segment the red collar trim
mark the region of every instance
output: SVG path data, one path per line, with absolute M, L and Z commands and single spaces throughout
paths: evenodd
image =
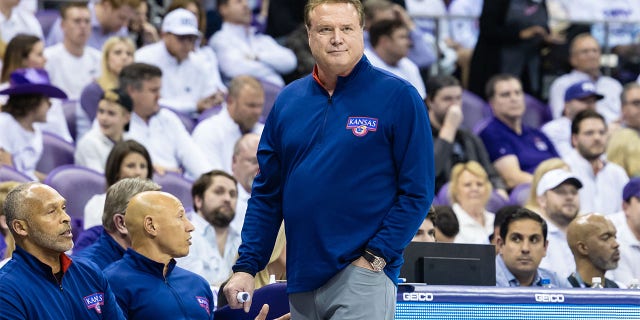
M 66 254 L 62 253 L 60 255 L 61 268 L 63 273 L 67 273 L 66 272 L 71 265 L 72 264 L 72 260 Z
M 317 65 L 314 65 L 313 72 L 312 70 L 312 75 L 315 81 L 322 87 L 326 90 L 328 91 L 327 89 L 322 82 L 319 77 L 318 73 L 318 69 Z

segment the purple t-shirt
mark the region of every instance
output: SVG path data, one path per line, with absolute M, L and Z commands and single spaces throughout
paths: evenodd
M 521 170 L 531 173 L 535 170 L 539 163 L 553 157 L 558 157 L 558 154 L 553 145 L 546 135 L 539 130 L 523 125 L 521 134 L 519 135 L 514 131 L 498 119 L 494 117 L 479 134 L 488 152 L 492 162 L 504 156 L 510 155 L 514 155 L 518 158 Z

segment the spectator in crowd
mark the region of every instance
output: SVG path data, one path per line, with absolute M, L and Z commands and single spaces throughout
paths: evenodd
M 582 183 L 583 187 L 580 191 L 580 204 L 582 213 L 597 212 L 607 215 L 621 210 L 622 189 L 629 179 L 624 169 L 614 163 L 606 161 L 604 153 L 606 149 L 607 139 L 607 125 L 603 116 L 593 110 L 586 110 L 577 114 L 573 120 L 571 128 L 571 137 L 574 150 L 563 159 Z
M 496 1 L 484 1 L 480 22 L 480 31 L 475 49 L 472 56 L 469 83 L 469 90 L 481 97 L 484 93 L 485 85 L 490 78 L 497 74 L 506 73 L 514 75 L 525 84 L 525 91 L 533 94 L 540 93 L 540 51 L 543 41 L 555 42 L 559 40 L 550 35 L 548 27 L 548 15 L 545 1 L 538 1 L 529 3 L 513 0 L 498 0 Z M 488 95 L 484 98 L 491 99 L 492 97 Z
M 15 242 L 9 228 L 7 224 L 6 216 L 3 209 L 3 206 L 6 200 L 6 197 L 9 191 L 21 183 L 14 181 L 6 181 L 4 182 L 0 182 L 0 249 L 0 268 L 9 261 L 15 248 Z
M 562 117 L 557 118 L 543 125 L 541 131 L 547 135 L 554 145 L 560 156 L 564 157 L 568 155 L 574 150 L 571 141 L 571 122 L 577 113 L 586 109 L 595 110 L 596 102 L 605 97 L 595 91 L 595 86 L 591 81 L 587 80 L 578 82 L 567 88 L 564 97 L 564 109 Z
M 11 73 L 9 88 L 0 91 L 0 95 L 8 95 L 9 99 L 0 112 L 0 148 L 5 154 L 1 159 L 2 163 L 13 167 L 34 180 L 45 180 L 46 174 L 37 171 L 36 167 L 43 151 L 42 129 L 38 125 L 47 121 L 47 112 L 51 104 L 49 98 L 67 98 L 66 94 L 58 88 L 50 84 L 47 72 L 42 69 L 18 69 Z
M 583 185 L 578 178 L 568 171 L 561 169 L 555 169 L 549 171 L 542 176 L 536 188 L 537 198 L 539 206 L 541 210 L 541 215 L 545 220 L 548 227 L 548 233 L 549 245 L 546 257 L 542 261 L 540 265 L 545 268 L 554 271 L 559 275 L 564 278 L 570 275 L 575 269 L 574 261 L 571 257 L 571 251 L 567 243 L 566 233 L 568 225 L 578 214 L 580 210 L 580 205 L 578 193 L 580 189 Z
M 223 21 L 221 29 L 212 36 L 210 42 L 218 57 L 221 72 L 224 77 L 230 79 L 242 75 L 249 75 L 261 80 L 281 86 L 285 84 L 282 76 L 293 71 L 297 64 L 296 56 L 291 50 L 277 43 L 271 36 L 257 33 L 256 28 L 251 26 L 252 14 L 247 0 L 217 0 L 218 12 L 222 15 Z
M 532 179 L 532 173 L 540 162 L 558 155 L 551 141 L 539 130 L 522 124 L 522 119 L 525 109 L 524 95 L 520 81 L 512 75 L 500 74 L 491 78 L 486 86 L 487 96 L 493 111 L 493 118 L 479 134 L 496 169 L 510 189 L 522 183 L 530 183 Z
M 412 242 L 436 242 L 436 233 L 435 226 L 437 218 L 437 215 L 433 206 L 431 206 L 429 211 L 427 215 L 412 240 Z
M 424 34 L 415 24 L 405 9 L 399 5 L 387 0 L 368 0 L 364 2 L 365 24 L 365 29 L 364 36 L 365 48 L 371 48 L 371 43 L 369 37 L 368 28 L 375 23 L 382 20 L 401 20 L 409 30 L 409 36 L 411 45 L 409 50 L 407 56 L 418 68 L 423 69 L 430 67 L 436 59 L 436 50 L 424 40 Z
M 248 201 L 251 196 L 252 187 L 255 177 L 258 173 L 258 166 L 257 153 L 260 136 L 254 133 L 247 133 L 237 140 L 233 149 L 232 166 L 232 172 L 234 177 L 238 182 L 238 193 L 237 204 L 235 208 L 235 216 L 230 226 L 239 233 L 241 232 L 247 208 Z
M 31 182 L 18 186 L 8 193 L 4 207 L 7 223 L 16 243 L 16 249 L 11 260 L 0 270 L 0 315 L 8 319 L 125 319 L 109 284 L 101 272 L 93 267 L 70 259 L 64 252 L 72 249 L 73 245 L 70 218 L 66 211 L 66 200 L 54 189 L 41 183 Z
M 539 267 L 541 260 L 547 253 L 548 242 L 547 237 L 547 224 L 539 215 L 527 209 L 522 208 L 505 218 L 500 227 L 500 236 L 497 240 L 499 253 L 496 257 L 496 286 L 501 287 L 519 287 L 542 286 L 541 279 L 549 279 L 552 287 L 571 287 L 566 279 L 558 276 L 555 272 Z
M 185 9 L 179 8 L 167 14 L 163 20 L 161 41 L 141 48 L 135 54 L 135 61 L 151 64 L 160 68 L 165 75 L 172 75 L 164 78 L 161 87 L 159 104 L 164 107 L 168 107 L 176 111 L 187 114 L 201 112 L 220 103 L 227 89 L 222 83 L 219 72 L 201 55 L 193 53 L 196 43 L 201 36 L 198 26 L 197 17 L 191 12 Z
M 369 39 L 371 43 L 371 47 L 365 49 L 365 54 L 370 61 L 372 65 L 389 72 L 407 81 L 413 85 L 423 99 L 426 97 L 426 89 L 418 68 L 407 56 L 410 47 L 409 30 L 401 20 L 396 19 L 392 20 L 382 20 L 378 21 L 369 27 Z
M 129 36 L 132 37 L 136 47 L 139 48 L 159 41 L 159 36 L 158 31 L 154 25 L 149 22 L 150 13 L 148 1 L 140 1 L 140 3 L 136 9 L 134 15 L 130 21 L 128 26 Z
M 507 216 L 514 214 L 518 209 L 523 208 L 519 205 L 506 205 L 496 211 L 494 219 L 494 229 L 493 233 L 489 237 L 489 243 L 495 246 L 495 250 L 496 256 L 499 252 L 499 248 L 497 242 L 498 237 L 499 239 L 500 231 L 500 226 Z
M 434 207 L 434 211 L 437 218 L 434 223 L 435 231 L 435 238 L 437 242 L 454 243 L 458 234 L 459 234 L 460 228 L 459 222 L 455 213 L 451 207 L 447 206 L 438 205 Z
M 604 95 L 604 99 L 598 101 L 596 105 L 596 110 L 603 115 L 607 123 L 618 120 L 620 116 L 620 95 L 622 91 L 622 85 L 616 80 L 608 76 L 602 75 L 601 70 L 601 50 L 596 40 L 590 34 L 584 34 L 576 36 L 573 40 L 570 47 L 570 63 L 573 68 L 571 72 L 556 79 L 551 85 L 549 92 L 549 102 L 552 112 L 553 118 L 561 118 L 564 107 L 563 98 L 568 87 L 577 82 L 582 81 L 592 81 L 595 85 L 595 91 Z
M 189 319 L 212 319 L 214 302 L 211 290 L 207 282 L 201 277 L 176 265 L 175 258 L 183 257 L 188 254 L 191 243 L 191 233 L 195 228 L 188 220 L 184 209 L 180 201 L 170 194 L 158 191 L 146 191 L 136 195 L 130 200 L 126 210 L 125 222 L 131 241 L 131 246 L 120 260 L 113 263 L 105 269 L 104 273 L 112 287 L 119 305 L 127 317 L 132 320 L 138 319 L 163 318 L 168 316 Z
M 608 216 L 616 227 L 617 231 L 617 239 L 619 242 L 620 259 L 618 263 L 618 268 L 609 271 L 608 274 L 613 280 L 626 284 L 630 284 L 633 279 L 640 279 L 640 268 L 638 268 L 638 261 L 640 261 L 640 176 L 632 179 L 624 186 L 622 195 L 623 203 L 621 212 Z
M 149 152 L 154 163 L 154 169 L 161 175 L 168 171 L 181 172 L 181 167 L 185 170 L 184 175 L 189 178 L 194 178 L 207 171 L 209 167 L 208 161 L 189 135 L 177 115 L 168 110 L 159 107 L 158 101 L 162 84 L 162 72 L 158 67 L 143 63 L 134 63 L 127 66 L 121 71 L 119 79 L 121 88 L 127 92 L 133 101 L 133 110 L 129 130 L 130 137 L 144 145 Z
M 449 196 L 453 204 L 452 208 L 458 220 L 460 229 L 455 241 L 457 243 L 466 243 L 487 244 L 489 235 L 492 233 L 493 229 L 494 214 L 485 209 L 492 192 L 492 188 L 487 174 L 479 163 L 475 161 L 468 161 L 470 162 L 457 164 L 452 168 L 449 190 Z
M 98 172 L 104 173 L 105 168 L 109 154 L 115 143 L 129 139 L 127 131 L 133 106 L 133 102 L 127 93 L 121 90 L 106 92 L 98 107 L 97 120 L 98 126 L 95 126 L 79 140 L 76 146 L 74 156 L 75 164 L 87 167 Z
M 206 156 L 213 169 L 223 170 L 229 173 L 232 172 L 232 165 L 233 145 L 243 134 L 250 133 L 261 135 L 264 125 L 258 122 L 264 108 L 264 92 L 261 83 L 251 76 L 238 76 L 232 80 L 229 86 L 229 93 L 223 108 L 219 113 L 204 120 L 197 125 L 192 134 L 193 139 Z
M 133 62 L 133 56 L 135 49 L 133 42 L 128 37 L 111 37 L 105 43 L 102 49 L 100 66 L 101 70 L 99 76 L 84 88 L 81 94 L 79 103 L 76 108 L 76 129 L 78 141 L 91 128 L 92 124 L 97 115 L 98 105 L 104 96 L 105 92 L 119 88 L 119 82 L 118 77 L 122 69 Z
M 625 86 L 621 95 L 622 112 L 621 125 L 624 127 L 617 130 L 613 129 L 609 141 L 606 153 L 608 160 L 624 168 L 630 178 L 640 176 L 640 161 L 636 161 L 640 156 L 640 84 L 636 83 L 630 83 Z
M 192 194 L 195 212 L 191 215 L 190 220 L 196 230 L 192 235 L 192 245 L 188 255 L 177 260 L 178 266 L 204 277 L 211 286 L 218 286 L 228 278 L 232 272 L 231 268 L 235 262 L 237 255 L 237 250 L 241 242 L 240 233 L 229 226 L 234 217 L 237 198 L 237 181 L 225 171 L 214 170 L 200 176 L 193 184 L 191 192 Z
M 563 169 L 566 171 L 570 170 L 568 165 L 560 158 L 552 158 L 544 161 L 540 163 L 534 172 L 532 181 L 528 189 L 528 197 L 521 203 L 524 207 L 541 215 L 543 211 L 539 206 L 537 191 L 537 187 L 541 178 L 545 174 L 549 171 L 556 169 Z
M 28 34 L 43 39 L 43 32 L 40 24 L 32 12 L 30 12 L 19 6 L 20 0 L 0 0 L 0 40 L 8 44 L 17 34 Z
M 567 229 L 567 240 L 575 261 L 576 269 L 567 279 L 573 287 L 587 288 L 591 287 L 591 280 L 595 277 L 601 278 L 603 288 L 618 288 L 619 286 L 613 281 L 605 277 L 605 272 L 616 269 L 620 258 L 619 244 L 616 240 L 616 228 L 610 220 L 599 214 L 592 213 L 578 217 L 571 222 Z
M 125 216 L 127 204 L 132 197 L 139 193 L 146 191 L 157 191 L 161 189 L 159 185 L 148 179 L 136 177 L 134 178 L 125 178 L 118 181 L 108 188 L 105 201 L 102 218 L 102 225 L 104 228 L 96 242 L 78 252 L 74 252 L 74 257 L 80 259 L 93 262 L 102 270 L 112 263 L 121 259 L 127 248 L 131 247 L 131 240 L 125 225 Z
M 139 143 L 133 140 L 126 140 L 115 144 L 108 156 L 105 168 L 106 185 L 108 189 L 118 181 L 125 178 L 132 178 L 137 177 L 147 179 L 152 179 L 153 175 L 153 165 L 149 154 L 145 147 Z M 87 203 L 84 210 L 84 230 L 103 224 L 102 218 L 107 195 L 106 193 L 93 196 Z
M 9 87 L 10 74 L 18 69 L 27 68 L 32 68 L 41 69 L 45 68 L 46 60 L 43 53 L 44 49 L 44 44 L 40 38 L 30 35 L 26 35 L 20 34 L 13 38 L 9 43 L 7 47 L 7 52 L 3 60 L 3 66 L 0 77 L 0 89 L 5 89 Z M 57 100 L 51 100 L 51 106 L 47 112 L 47 118 L 46 122 L 39 125 L 42 130 L 55 134 L 68 142 L 74 142 L 70 134 L 61 101 Z M 6 104 L 6 99 L 0 96 L 0 105 Z
M 458 80 L 451 76 L 443 75 L 429 77 L 427 84 L 427 97 L 425 101 L 427 105 L 434 143 L 434 153 L 440 156 L 435 158 L 436 178 L 436 191 L 440 189 L 450 178 L 451 169 L 455 164 L 473 160 L 478 162 L 488 174 L 493 188 L 502 196 L 507 198 L 506 186 L 493 166 L 482 141 L 474 134 L 460 127 L 463 121 L 464 115 L 462 111 L 462 94 L 463 90 Z
M 83 88 L 99 75 L 99 71 L 100 53 L 99 49 L 88 46 L 87 42 L 91 34 L 90 19 L 91 19 L 90 12 L 86 3 L 71 2 L 64 5 L 60 11 L 61 15 L 61 27 L 64 36 L 63 41 L 49 47 L 44 50 L 44 55 L 47 60 L 45 68 L 51 76 L 52 83 L 65 91 L 71 100 L 78 100 L 82 92 Z
M 354 314 L 366 319 L 392 319 L 395 308 L 395 284 L 402 261 L 402 251 L 412 238 L 425 216 L 434 194 L 433 147 L 427 115 L 419 94 L 405 82 L 373 67 L 364 56 L 362 3 L 358 0 L 314 0 L 306 3 L 305 18 L 309 34 L 309 45 L 317 61 L 316 72 L 285 87 L 279 96 L 265 126 L 258 153 L 260 172 L 256 178 L 243 229 L 238 261 L 233 267 L 234 273 L 224 290 L 231 307 L 249 310 L 250 302 L 240 303 L 235 295 L 239 291 L 253 292 L 255 274 L 264 268 L 273 248 L 277 233 L 284 218 L 287 241 L 307 244 L 303 246 L 289 245 L 287 249 L 287 288 L 293 318 L 318 317 L 342 318 Z M 367 155 L 367 162 L 355 160 L 363 155 Z M 313 181 L 314 188 L 301 188 Z M 351 290 L 359 291 L 357 295 L 349 294 Z M 313 301 L 324 301 L 313 307 Z M 348 237 L 348 242 L 335 240 Z M 359 290 L 365 284 L 368 290 Z
M 101 50 L 105 42 L 112 36 L 120 36 L 124 37 L 128 36 L 128 31 L 127 26 L 135 13 L 135 8 L 138 7 L 141 0 L 98 0 L 87 5 L 91 13 L 91 35 L 87 41 L 87 45 L 96 49 Z M 51 46 L 63 41 L 64 37 L 60 18 L 54 22 L 54 23 L 46 39 L 46 45 Z

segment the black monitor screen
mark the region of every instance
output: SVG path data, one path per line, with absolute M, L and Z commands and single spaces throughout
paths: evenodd
M 495 251 L 494 246 L 490 245 L 445 243 L 433 243 L 411 242 L 404 251 L 404 264 L 401 269 L 400 276 L 410 283 L 424 283 L 434 285 L 466 285 L 495 286 Z

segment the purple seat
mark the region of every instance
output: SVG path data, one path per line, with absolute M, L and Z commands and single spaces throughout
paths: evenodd
M 451 182 L 446 182 L 440 189 L 437 194 L 435 198 L 437 201 L 438 205 L 449 205 L 451 204 L 451 200 L 449 199 L 448 190 L 450 183 Z
M 180 120 L 183 124 L 188 133 L 191 134 L 196 124 L 196 120 L 191 117 L 191 116 L 168 107 L 162 107 L 164 108 L 171 111 L 172 112 L 178 116 Z
M 72 138 L 76 141 L 77 137 L 77 126 L 76 105 L 77 101 L 71 100 L 67 100 L 62 102 L 62 106 L 65 117 L 66 123 Z
M 101 234 L 104 229 L 103 225 L 99 225 L 90 228 L 83 231 L 78 235 L 77 239 L 74 243 L 73 253 L 75 254 L 85 248 L 91 245 L 97 241 Z
M 35 169 L 43 173 L 49 173 L 56 168 L 63 165 L 74 164 L 74 153 L 75 149 L 74 145 L 66 141 L 62 138 L 50 132 L 43 132 L 43 153 Z
M 523 124 L 539 129 L 543 125 L 552 119 L 551 109 L 548 105 L 534 97 L 525 93 L 525 101 L 526 107 L 525 112 L 523 116 Z
M 193 202 L 191 194 L 191 189 L 193 182 L 185 178 L 181 175 L 173 172 L 168 172 L 164 175 L 154 174 L 153 181 L 160 185 L 163 191 L 167 192 L 177 197 L 182 203 L 186 211 L 193 210 Z
M 211 108 L 207 109 L 198 116 L 197 123 L 199 123 L 214 115 L 218 114 L 222 109 L 222 105 L 216 105 Z
M 462 110 L 464 117 L 461 127 L 471 131 L 479 123 L 483 120 L 489 118 L 492 114 L 490 106 L 480 97 L 471 92 L 467 90 L 463 90 L 462 99 Z
M 524 206 L 530 194 L 531 184 L 529 183 L 518 184 L 515 188 L 514 187 L 511 191 L 509 197 L 509 204 L 514 205 Z
M 272 108 L 277 96 L 283 88 L 283 87 L 274 84 L 266 81 L 261 81 L 264 90 L 265 96 L 265 101 L 263 110 L 262 115 L 260 118 L 260 122 L 264 123 L 266 120 Z
M 257 289 L 253 294 L 251 307 L 249 313 L 245 313 L 242 309 L 232 309 L 227 305 L 215 311 L 214 318 L 218 320 L 224 320 L 228 319 L 239 320 L 251 320 L 255 318 L 264 304 L 268 304 L 270 308 L 266 319 L 275 319 L 289 312 L 290 310 L 288 301 L 288 297 L 286 293 L 286 283 L 275 283 Z
M 35 14 L 35 16 L 42 28 L 43 34 L 45 38 L 47 37 L 56 20 L 60 17 L 59 10 L 55 9 L 47 9 L 43 10 L 38 10 Z
M 12 167 L 7 165 L 0 165 L 0 182 L 13 181 L 20 182 L 22 183 L 32 181 L 32 179 L 28 176 L 16 170 Z
M 83 224 L 84 208 L 89 199 L 95 195 L 104 193 L 106 189 L 106 184 L 104 175 L 93 170 L 84 167 L 72 165 L 65 165 L 57 168 L 50 172 L 44 182 L 45 184 L 49 185 L 58 191 L 67 201 L 67 212 L 72 219 L 74 241 L 83 229 Z

